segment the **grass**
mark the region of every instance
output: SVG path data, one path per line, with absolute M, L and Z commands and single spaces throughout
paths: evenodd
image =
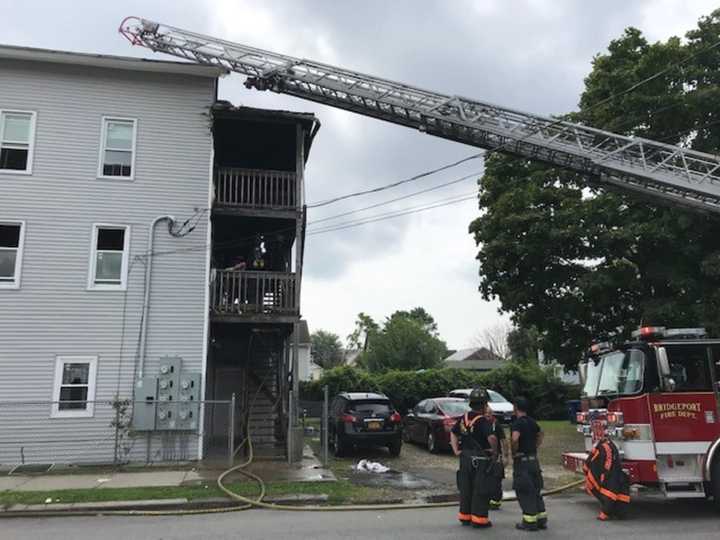
M 191 501 L 196 501 L 212 497 L 225 497 L 224 493 L 220 491 L 214 483 L 202 484 L 204 485 L 136 488 L 109 488 L 75 489 L 48 491 L 0 491 L 0 506 L 9 506 L 15 504 L 43 504 L 49 498 L 54 503 L 66 503 L 168 499 L 185 498 Z M 267 496 L 273 497 L 299 494 L 308 495 L 328 495 L 328 503 L 335 504 L 360 503 L 378 499 L 378 490 L 354 485 L 344 479 L 337 482 L 280 482 L 266 484 Z M 226 485 L 230 490 L 240 495 L 251 497 L 259 495 L 258 484 L 248 482 L 239 482 Z
M 539 457 L 541 464 L 551 466 L 562 466 L 562 452 L 575 451 L 582 451 L 584 448 L 583 436 L 576 431 L 576 426 L 566 421 L 561 421 L 540 421 L 539 423 L 545 435 L 543 444 L 539 450 Z

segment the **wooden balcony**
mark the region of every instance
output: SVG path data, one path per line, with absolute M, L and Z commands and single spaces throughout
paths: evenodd
M 297 211 L 299 207 L 297 197 L 297 180 L 295 172 L 285 171 L 232 168 L 218 167 L 215 172 L 215 195 L 214 204 L 216 208 L 226 210 L 269 211 Z
M 300 314 L 296 301 L 296 275 L 292 273 L 277 272 L 216 270 L 211 284 L 210 305 L 211 314 L 217 320 L 285 322 L 294 320 Z

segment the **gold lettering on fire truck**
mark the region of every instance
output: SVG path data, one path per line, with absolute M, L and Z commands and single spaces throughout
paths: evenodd
M 698 415 L 701 411 L 701 402 L 674 402 L 670 403 L 653 403 L 653 413 L 661 420 L 678 418 L 693 419 L 697 419 Z

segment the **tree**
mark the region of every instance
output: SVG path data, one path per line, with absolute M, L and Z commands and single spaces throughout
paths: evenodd
M 318 330 L 311 335 L 311 354 L 313 362 L 320 367 L 324 369 L 330 369 L 344 364 L 344 351 L 339 336 L 333 333 L 322 330 Z
M 354 350 L 362 350 L 363 352 L 367 351 L 371 340 L 371 337 L 378 332 L 379 328 L 378 324 L 368 315 L 362 312 L 360 312 L 355 323 L 355 327 L 352 333 L 347 336 L 348 348 Z
M 507 323 L 501 323 L 481 331 L 479 335 L 476 339 L 478 346 L 483 347 L 490 351 L 494 356 L 500 359 L 505 360 L 510 357 L 510 352 L 508 340 L 509 335 L 512 329 L 511 325 Z
M 539 349 L 538 345 L 539 337 L 537 330 L 534 327 L 529 329 L 521 327 L 515 327 L 507 334 L 507 345 L 510 359 L 517 362 L 537 361 Z
M 421 306 L 408 311 L 399 310 L 390 315 L 381 327 L 369 316 L 363 313 L 359 314 L 353 331 L 348 337 L 349 347 L 362 352 L 356 361 L 356 365 L 375 372 L 382 372 L 395 369 L 402 370 L 410 370 L 425 369 L 439 366 L 447 351 L 446 343 L 439 338 L 437 324 L 432 316 Z
M 568 367 L 575 367 L 592 338 L 625 337 L 640 324 L 705 325 L 713 331 L 720 329 L 720 237 L 717 219 L 678 208 L 661 206 L 624 193 L 612 192 L 590 185 L 591 178 L 533 161 L 496 155 L 488 159 L 479 190 L 480 216 L 469 226 L 479 248 L 477 258 L 481 265 L 480 293 L 487 299 L 498 297 L 503 311 L 511 313 L 513 322 L 521 328 L 536 328 L 540 335 L 538 346 Z M 650 45 L 638 29 L 631 28 L 609 45 L 607 54 L 596 55 L 580 101 L 580 110 L 570 118 L 601 128 L 716 153 L 720 147 L 720 122 L 716 118 L 716 105 L 720 99 L 720 48 L 708 49 L 720 39 L 720 9 L 698 22 L 698 28 L 688 32 L 685 45 L 677 37 Z M 626 92 L 628 88 L 662 71 L 648 83 Z M 682 67 L 665 71 L 668 66 L 682 61 Z

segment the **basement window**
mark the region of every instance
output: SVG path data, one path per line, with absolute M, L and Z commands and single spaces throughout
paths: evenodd
M 0 288 L 19 288 L 20 280 L 21 267 L 23 255 L 24 233 L 24 222 L 6 222 L 0 221 Z
M 134 167 L 137 123 L 135 119 L 109 118 L 103 118 L 101 142 L 100 161 L 98 173 L 99 178 L 121 178 L 133 180 L 134 175 Z
M 97 357 L 58 356 L 56 360 L 53 396 L 52 417 L 92 417 L 94 412 L 95 386 L 97 366 Z
M 96 224 L 93 228 L 90 268 L 89 289 L 116 290 L 125 290 L 127 277 L 130 230 L 129 226 Z
M 35 112 L 0 110 L 0 173 L 19 173 L 30 174 L 31 170 L 35 123 Z

